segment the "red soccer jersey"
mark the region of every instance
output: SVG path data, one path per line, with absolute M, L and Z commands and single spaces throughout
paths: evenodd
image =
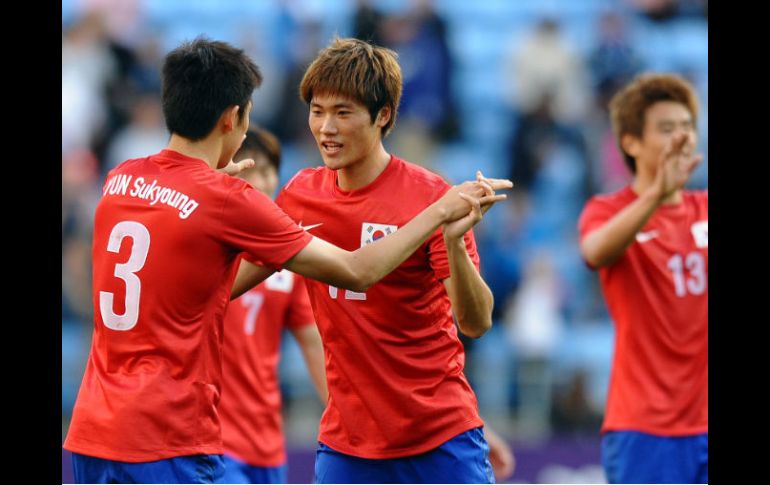
M 70 451 L 101 458 L 129 462 L 143 462 L 185 455 L 222 453 L 221 433 L 216 408 L 220 396 L 221 376 L 222 323 L 240 253 L 246 252 L 267 266 L 277 268 L 303 248 L 312 239 L 265 196 L 242 181 L 214 171 L 202 161 L 166 149 L 155 156 L 125 162 L 109 173 L 95 214 L 93 252 L 94 331 L 91 351 L 64 447 Z
M 684 191 L 682 204 L 660 206 L 617 262 L 599 270 L 601 284 L 610 314 L 616 326 L 615 348 L 605 416 L 602 431 L 631 430 L 666 436 L 678 436 L 705 433 L 708 427 L 708 191 Z M 594 197 L 587 203 L 579 222 L 581 239 L 602 225 L 638 197 L 629 186 L 615 193 Z
M 225 316 L 222 398 L 218 409 L 222 425 L 222 432 L 225 452 L 253 466 L 276 467 L 286 462 L 281 411 L 281 397 L 277 375 L 277 370 L 282 333 L 285 328 L 296 328 L 315 323 L 306 289 L 304 278 L 285 270 L 274 274 L 264 282 L 231 303 Z
M 340 289 L 308 279 L 308 290 L 325 349 L 327 379 L 330 397 L 320 424 L 319 441 L 345 454 L 372 459 L 396 458 L 418 454 L 433 449 L 462 432 L 483 425 L 477 411 L 476 398 L 464 375 L 465 354 L 452 317 L 450 301 L 441 281 L 449 276 L 448 258 L 440 228 L 423 245 L 395 270 L 363 294 Z M 337 173 L 324 167 L 303 170 L 288 183 L 276 201 L 296 221 L 310 232 L 347 250 L 353 250 L 389 234 L 401 227 L 448 190 L 450 186 L 436 174 L 392 156 L 389 164 L 375 181 L 360 189 L 345 192 L 336 185 Z M 470 231 L 465 237 L 468 251 L 478 270 L 478 258 L 474 237 Z

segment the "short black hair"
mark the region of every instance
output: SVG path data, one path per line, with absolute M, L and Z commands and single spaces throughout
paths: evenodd
M 219 118 L 225 110 L 234 105 L 240 106 L 239 121 L 243 117 L 254 90 L 261 85 L 262 76 L 258 67 L 242 50 L 220 41 L 214 41 L 202 36 L 190 42 L 185 42 L 167 55 L 164 62 L 162 73 L 162 104 L 166 125 L 170 133 L 179 135 L 194 141 L 200 140 L 210 134 Z

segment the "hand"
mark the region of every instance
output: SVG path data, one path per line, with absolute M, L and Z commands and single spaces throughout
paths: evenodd
M 227 174 L 225 175 L 235 176 L 243 171 L 248 169 L 254 167 L 255 163 L 254 159 L 245 159 L 238 162 L 233 162 L 232 160 L 224 167 L 217 171 Z
M 504 189 L 511 188 L 515 185 L 509 180 L 505 179 L 492 179 L 484 177 L 480 170 L 476 172 L 476 181 L 480 183 L 486 182 L 487 186 L 495 190 L 499 190 Z M 493 203 L 486 204 L 482 203 L 482 216 L 490 209 Z
M 445 224 L 443 229 L 445 241 L 449 242 L 454 239 L 461 239 L 467 231 L 482 219 L 483 215 L 494 203 L 507 198 L 506 194 L 495 195 L 495 188 L 509 188 L 513 186 L 511 181 L 503 179 L 486 179 L 479 170 L 477 173 L 477 180 L 475 183 L 467 182 L 457 187 L 462 190 L 457 192 L 459 197 L 467 201 L 471 207 L 471 211 L 464 217 Z
M 485 430 L 485 436 L 490 450 L 489 455 L 489 459 L 494 471 L 495 479 L 500 480 L 509 478 L 514 472 L 516 461 L 510 446 L 501 438 L 487 427 Z
M 507 197 L 494 195 L 495 190 L 507 189 L 513 186 L 511 181 L 504 179 L 487 179 L 482 177 L 482 181 L 466 181 L 459 185 L 454 186 L 441 197 L 435 204 L 440 207 L 444 215 L 443 219 L 445 223 L 454 221 L 469 215 L 469 210 L 472 206 L 472 202 L 465 198 L 460 197 L 459 194 L 463 193 L 479 200 L 479 202 L 483 209 L 482 214 L 495 202 L 505 199 Z M 477 177 L 481 173 L 477 171 Z
M 682 189 L 685 184 L 704 156 L 700 155 L 691 156 L 690 151 L 691 147 L 688 145 L 689 137 L 685 132 L 672 137 L 667 145 L 661 154 L 659 165 L 653 187 L 660 201 L 662 201 L 678 190 Z

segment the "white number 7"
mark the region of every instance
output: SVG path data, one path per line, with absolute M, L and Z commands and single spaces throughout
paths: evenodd
M 107 250 L 114 253 L 118 253 L 124 238 L 129 237 L 133 239 L 133 245 L 130 256 L 127 262 L 122 264 L 115 264 L 114 276 L 124 280 L 126 288 L 125 295 L 125 314 L 118 315 L 113 311 L 114 294 L 110 292 L 100 291 L 100 309 L 104 325 L 112 330 L 124 331 L 132 329 L 136 324 L 138 319 L 141 288 L 141 280 L 134 274 L 143 268 L 148 254 L 150 242 L 150 233 L 144 225 L 133 221 L 122 221 L 115 226 L 110 233 Z

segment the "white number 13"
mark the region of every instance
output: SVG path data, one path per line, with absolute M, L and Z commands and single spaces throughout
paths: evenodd
M 707 276 L 705 268 L 705 263 L 702 254 L 696 252 L 692 252 L 687 254 L 685 258 L 678 254 L 674 254 L 668 261 L 667 266 L 672 271 L 675 288 L 675 292 L 678 297 L 684 297 L 689 293 L 692 295 L 700 295 L 705 292 L 707 284 Z M 690 276 L 688 278 L 686 274 L 685 267 Z
M 114 276 L 121 279 L 125 282 L 125 313 L 118 315 L 113 311 L 114 294 L 110 292 L 100 291 L 99 299 L 102 318 L 105 326 L 113 330 L 124 331 L 132 329 L 136 324 L 138 319 L 141 288 L 141 281 L 135 273 L 143 268 L 148 254 L 150 243 L 150 233 L 144 225 L 133 221 L 122 221 L 115 226 L 110 233 L 107 250 L 114 253 L 118 253 L 125 237 L 129 237 L 134 241 L 130 256 L 127 262 L 122 264 L 115 264 Z

